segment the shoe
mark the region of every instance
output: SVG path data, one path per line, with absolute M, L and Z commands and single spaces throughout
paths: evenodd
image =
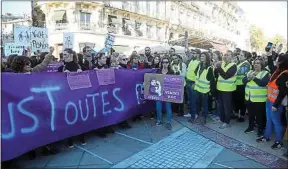
M 87 142 L 84 137 L 84 136 L 80 138 L 80 141 L 81 145 L 86 145 L 87 143 Z
M 261 137 L 257 139 L 256 138 L 256 142 L 269 142 L 271 140 L 268 138 L 266 138 L 263 136 Z
M 224 129 L 230 127 L 230 125 L 226 123 L 222 123 L 224 124 L 219 127 L 220 129 Z
M 186 117 L 191 118 L 191 114 L 188 113 L 183 116 Z
M 28 154 L 29 160 L 34 160 L 36 157 L 36 151 L 35 150 L 31 150 Z
M 282 155 L 286 158 L 288 158 L 288 152 L 287 152 Z M 287 149 L 287 151 L 288 151 L 288 150 Z
M 106 133 L 102 131 L 97 131 L 96 134 L 98 137 L 105 138 L 107 137 Z
M 74 148 L 74 144 L 73 140 L 68 139 L 68 144 L 67 144 L 69 148 Z
M 194 122 L 195 124 L 195 119 L 191 118 L 189 118 L 188 121 L 189 122 L 193 124 Z
M 156 124 L 154 125 L 158 126 L 162 126 L 162 123 L 160 122 L 156 122 Z
M 244 132 L 247 134 L 253 132 L 255 131 L 253 130 L 255 129 L 251 128 L 248 127 Z
M 42 155 L 45 156 L 54 155 L 59 153 L 60 151 L 61 150 L 54 148 L 49 147 L 51 146 L 45 146 L 42 151 Z M 74 145 L 73 146 L 74 148 Z
M 242 117 L 240 117 L 236 120 L 239 122 L 244 122 L 246 120 Z
M 264 131 L 262 130 L 258 130 L 257 135 L 257 137 L 262 137 L 264 135 Z
M 200 122 L 201 125 L 206 125 L 206 118 L 203 117 Z
M 172 125 L 169 123 L 167 123 L 166 127 L 168 130 L 172 130 Z
M 274 143 L 271 147 L 273 150 L 277 150 L 283 147 L 283 143 L 278 141 Z
M 178 118 L 179 117 L 183 116 L 183 114 L 181 113 L 177 113 Z
M 238 119 L 238 117 L 234 115 L 233 116 L 232 114 L 231 119 Z
M 105 127 L 107 128 L 105 129 L 107 133 L 111 134 L 115 133 L 115 131 L 111 126 L 107 126 L 109 127 Z

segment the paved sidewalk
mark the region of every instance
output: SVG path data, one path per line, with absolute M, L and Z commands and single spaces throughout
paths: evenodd
M 192 131 L 186 128 L 184 128 L 179 131 L 173 134 L 166 138 L 143 151 L 129 158 L 112 167 L 114 168 L 206 168 L 218 154 L 222 151 L 223 147 L 222 147 Z
M 126 168 L 145 168 L 149 167 L 154 168 L 174 167 L 191 168 L 193 167 L 198 168 L 266 168 L 266 166 L 273 168 L 280 168 L 287 167 L 287 161 L 264 151 L 260 150 L 253 146 L 234 139 L 210 128 L 212 124 L 208 122 L 207 126 L 193 125 L 187 123 L 187 119 L 183 117 L 173 117 L 172 125 L 173 129 L 170 131 L 163 126 L 159 127 L 155 126 L 155 121 L 147 118 L 141 121 L 134 122 L 130 122 L 133 128 L 129 129 L 120 129 L 116 127 L 116 134 L 111 134 L 106 138 L 100 138 L 91 133 L 87 135 L 88 139 L 87 145 L 82 146 L 76 141 L 77 146 L 72 149 L 67 148 L 63 143 L 58 144 L 62 151 L 56 155 L 43 157 L 39 155 L 35 160 L 28 160 L 26 156 L 22 156 L 14 162 L 23 168 L 110 168 L 112 167 L 117 168 L 121 167 Z M 233 129 L 238 132 L 238 128 Z

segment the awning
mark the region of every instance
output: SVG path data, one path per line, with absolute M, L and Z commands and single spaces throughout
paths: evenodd
M 228 49 L 228 48 L 225 44 L 217 43 L 210 41 L 212 42 L 210 42 L 215 49 L 223 53 L 226 53 Z
M 54 16 L 54 20 L 59 21 L 59 20 L 63 20 L 64 14 L 67 12 L 65 11 L 55 11 Z

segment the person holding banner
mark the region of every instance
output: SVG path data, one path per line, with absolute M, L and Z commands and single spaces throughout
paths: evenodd
M 94 65 L 94 62 L 95 58 L 93 58 L 92 54 L 92 50 L 90 46 L 85 46 L 83 49 L 83 57 L 84 59 L 83 70 L 88 70 L 93 69 Z
M 191 113 L 192 119 L 195 119 L 195 116 L 197 112 L 197 102 L 201 97 L 202 112 L 202 117 L 198 118 L 201 125 L 207 124 L 206 123 L 206 119 L 208 114 L 208 104 L 209 100 L 208 98 L 210 93 L 214 96 L 215 96 L 216 90 L 216 85 L 212 67 L 211 66 L 211 61 L 210 56 L 208 52 L 202 52 L 200 56 L 200 63 L 195 70 L 196 78 L 195 84 L 191 87 L 195 90 L 195 94 L 192 100 L 192 115 Z
M 77 62 L 77 58 L 76 54 L 72 49 L 68 48 L 67 48 L 65 49 L 64 49 L 63 53 L 64 65 L 63 65 L 58 68 L 58 72 L 80 72 L 82 71 L 81 67 Z M 67 145 L 69 148 L 73 148 L 74 147 L 74 143 L 73 138 L 68 138 Z M 79 138 L 82 145 L 86 145 L 87 143 L 85 139 L 84 134 L 81 134 Z
M 166 102 L 156 101 L 156 119 L 157 119 L 156 126 L 161 126 L 162 124 L 162 109 L 163 103 L 165 104 L 166 112 L 167 122 L 166 126 L 168 130 L 171 130 L 172 128 L 171 122 L 172 116 L 172 111 L 171 104 L 170 102 Z M 170 62 L 168 57 L 164 57 L 161 62 L 161 66 L 159 70 L 156 72 L 159 74 L 170 75 L 168 74 L 173 75 L 174 73 L 170 66 Z

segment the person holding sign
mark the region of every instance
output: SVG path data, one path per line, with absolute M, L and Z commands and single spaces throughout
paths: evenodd
M 164 102 L 166 110 L 167 124 L 166 126 L 168 130 L 171 130 L 172 128 L 171 122 L 172 116 L 172 111 L 171 104 L 170 102 L 166 102 L 156 101 L 156 119 L 157 119 L 156 126 L 161 126 L 162 124 L 162 105 Z M 170 66 L 170 62 L 168 57 L 164 57 L 162 60 L 160 69 L 159 69 L 157 73 L 160 74 L 168 75 L 170 74 L 174 74 L 174 73 Z
M 29 58 L 24 56 L 16 56 L 13 60 L 12 64 L 12 68 L 15 73 L 23 73 L 36 72 L 40 72 L 44 71 L 47 67 L 48 64 L 53 60 L 54 56 L 51 54 L 54 52 L 54 48 L 52 47 L 50 47 L 50 50 L 48 54 L 47 54 L 42 62 L 33 68 L 31 68 L 31 62 Z
M 207 52 L 203 52 L 200 56 L 200 64 L 196 67 L 195 71 L 196 77 L 195 85 L 191 86 L 193 87 L 195 91 L 195 95 L 192 99 L 192 111 L 191 118 L 195 120 L 195 115 L 199 113 L 196 108 L 197 106 L 197 100 L 202 99 L 202 118 L 200 117 L 198 118 L 200 122 L 202 125 L 206 124 L 206 120 L 208 113 L 208 104 L 209 100 L 208 98 L 210 93 L 214 96 L 216 92 L 216 85 L 212 67 L 211 66 L 211 62 L 209 54 Z

